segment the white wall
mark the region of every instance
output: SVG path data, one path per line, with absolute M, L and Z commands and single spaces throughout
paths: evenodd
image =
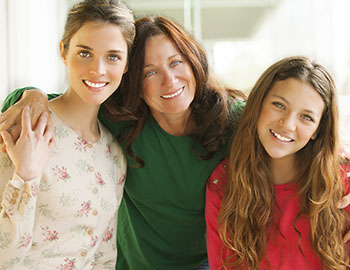
M 0 0 L 0 47 L 1 59 L 6 59 L 0 66 L 0 79 L 1 83 L 0 94 L 0 99 L 2 99 L 12 90 L 16 88 L 31 85 L 36 86 L 48 92 L 60 92 L 64 90 L 65 84 L 65 69 L 59 57 L 58 44 L 62 34 L 63 30 L 67 7 L 66 1 L 61 0 Z

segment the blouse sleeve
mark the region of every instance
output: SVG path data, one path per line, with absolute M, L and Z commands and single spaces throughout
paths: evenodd
M 0 266 L 6 266 L 5 269 L 13 267 L 22 262 L 31 246 L 33 238 L 33 230 L 35 218 L 35 208 L 38 190 L 39 188 L 40 178 L 37 178 L 30 181 L 24 181 L 14 173 L 12 180 L 7 180 L 12 177 L 5 171 L 11 167 L 9 166 L 4 170 L 4 166 L 0 166 L 0 204 L 0 259 Z
M 221 257 L 223 245 L 218 232 L 218 217 L 222 199 L 224 194 L 222 188 L 224 183 L 226 179 L 226 162 L 221 162 L 214 170 L 211 175 L 207 183 L 206 190 L 206 201 L 205 214 L 207 230 L 207 249 L 209 265 L 209 269 L 214 270 L 218 269 L 222 264 L 223 260 Z

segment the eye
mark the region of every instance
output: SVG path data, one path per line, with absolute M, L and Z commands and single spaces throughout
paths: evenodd
M 314 122 L 314 120 L 311 116 L 307 115 L 305 115 L 305 114 L 301 116 L 302 118 L 308 121 Z
M 285 108 L 285 107 L 282 103 L 278 102 L 273 102 L 272 104 L 278 108 L 284 110 Z
M 120 60 L 122 59 L 117 55 L 109 55 L 107 58 L 112 61 L 115 62 L 119 61 Z
M 144 76 L 144 77 L 148 77 L 154 75 L 156 72 L 153 70 L 149 71 L 147 71 Z
M 182 61 L 178 60 L 171 62 L 170 66 L 171 64 L 171 66 L 175 66 L 179 65 Z
M 78 54 L 79 56 L 83 58 L 87 58 L 90 57 L 90 52 L 86 51 L 80 51 Z

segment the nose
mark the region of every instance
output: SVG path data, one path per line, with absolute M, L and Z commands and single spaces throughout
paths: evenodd
M 93 61 L 91 61 L 89 68 L 89 74 L 95 76 L 101 76 L 106 74 L 106 68 L 104 60 L 100 58 L 95 58 L 97 59 L 93 59 Z
M 174 83 L 176 83 L 178 80 L 175 74 L 175 73 L 170 70 L 167 69 L 163 71 L 163 73 L 162 84 L 167 87 L 172 87 Z
M 280 126 L 287 130 L 291 131 L 295 131 L 296 129 L 296 120 L 297 120 L 295 115 L 288 113 L 290 114 L 285 114 L 280 120 L 279 122 Z

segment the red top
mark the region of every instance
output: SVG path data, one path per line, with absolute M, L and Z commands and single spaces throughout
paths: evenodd
M 293 224 L 300 207 L 300 199 L 298 195 L 298 186 L 294 183 L 286 183 L 288 184 L 275 185 L 276 206 L 274 208 L 275 223 L 279 225 L 280 233 L 276 232 L 276 229 L 271 227 L 268 233 L 269 235 L 266 247 L 266 258 L 263 259 L 260 264 L 261 269 L 297 270 L 309 269 L 316 270 L 323 269 L 319 255 L 312 249 L 310 238 L 310 224 L 308 218 L 303 215 L 298 218 L 295 225 L 301 236 L 300 241 L 301 252 L 299 248 L 299 234 L 294 230 Z M 219 268 L 224 260 L 224 255 L 221 259 L 223 245 L 219 236 L 217 228 L 217 221 L 220 207 L 224 192 L 221 187 L 226 181 L 226 172 L 227 162 L 225 161 L 220 163 L 212 173 L 207 184 L 205 214 L 207 225 L 207 247 L 209 266 L 211 270 L 215 270 Z M 345 172 L 342 173 L 343 178 L 347 180 L 350 176 L 350 165 L 344 166 Z M 346 209 L 350 214 L 350 205 Z M 346 180 L 346 189 L 348 193 L 348 185 Z M 268 269 L 267 259 L 270 265 Z M 276 218 L 279 214 L 281 219 Z

